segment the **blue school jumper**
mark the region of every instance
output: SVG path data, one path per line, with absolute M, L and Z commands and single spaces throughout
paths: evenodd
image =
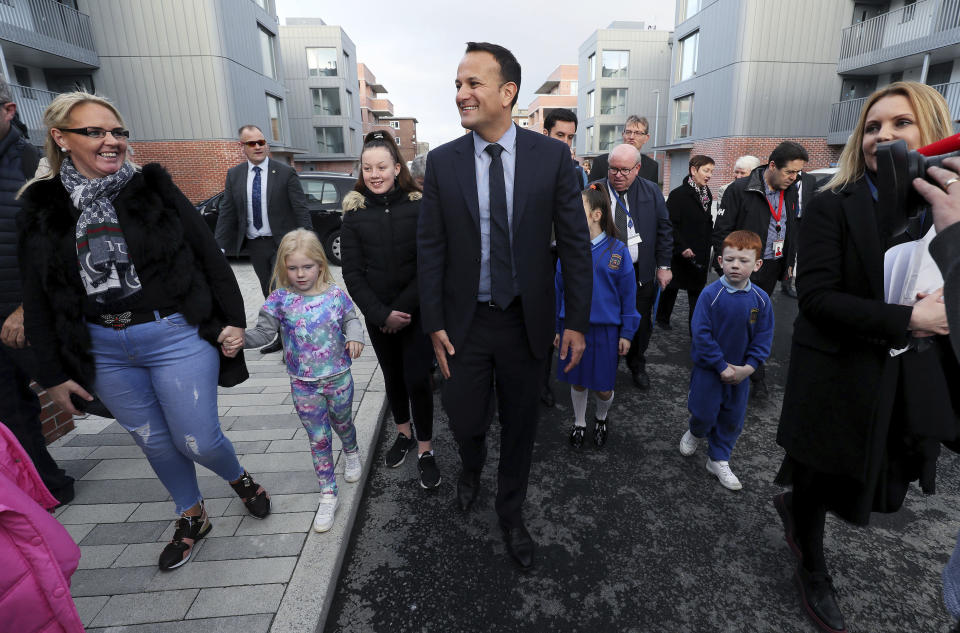
M 608 391 L 614 388 L 618 358 L 618 338 L 631 339 L 639 326 L 640 316 L 636 309 L 636 282 L 631 258 L 625 243 L 602 233 L 592 240 L 593 274 L 593 288 L 589 330 L 585 334 L 586 348 L 579 364 L 568 373 L 563 373 L 567 363 L 561 360 L 557 365 L 557 376 L 560 381 L 598 391 Z M 555 278 L 557 306 L 556 332 L 562 335 L 564 318 L 563 283 L 560 261 L 558 263 Z
M 708 438 L 708 456 L 715 461 L 728 461 L 734 446 L 742 430 L 751 380 L 746 379 L 736 386 L 722 383 L 719 375 L 729 364 L 757 366 L 765 362 L 770 353 L 774 328 L 774 317 L 770 299 L 764 291 L 749 281 L 744 289 L 738 291 L 722 277 L 703 290 L 697 303 L 691 323 L 692 333 L 691 355 L 694 365 L 691 375 L 687 406 L 691 414 L 689 428 L 694 436 Z

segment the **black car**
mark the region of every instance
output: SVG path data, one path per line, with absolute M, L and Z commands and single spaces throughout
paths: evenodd
M 356 183 L 356 178 L 343 173 L 329 172 L 305 172 L 298 174 L 304 191 L 312 221 L 314 231 L 322 242 L 325 253 L 331 264 L 340 266 L 340 230 L 342 222 L 342 200 Z M 223 191 L 195 205 L 212 231 L 215 231 Z

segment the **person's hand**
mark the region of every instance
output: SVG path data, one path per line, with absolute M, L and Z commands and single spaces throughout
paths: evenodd
M 939 233 L 947 227 L 960 221 L 960 186 L 960 180 L 943 189 L 942 187 L 952 179 L 960 177 L 960 158 L 948 158 L 943 160 L 943 166 L 950 168 L 930 167 L 927 171 L 928 175 L 940 184 L 940 188 L 920 178 L 913 179 L 913 186 L 926 200 L 931 205 L 935 230 Z
M 669 284 L 672 279 L 673 275 L 671 269 L 658 269 L 656 275 L 657 282 L 660 286 L 661 290 L 665 290 Z
M 406 313 L 395 310 L 392 310 L 386 319 L 383 327 L 385 332 L 390 333 L 394 333 L 410 324 L 411 320 L 411 314 Z
M 683 251 L 682 250 L 681 256 L 688 259 L 692 259 L 695 258 L 695 253 L 689 248 L 688 248 Z
M 936 335 L 949 335 L 949 328 L 946 315 L 946 307 L 943 301 L 943 287 L 930 294 L 918 293 L 918 301 L 913 307 L 910 320 L 909 327 L 914 337 L 926 337 Z
M 53 402 L 62 410 L 70 415 L 83 415 L 73 405 L 70 398 L 71 394 L 75 394 L 87 402 L 94 400 L 93 396 L 72 379 L 45 389 Z
M 5 320 L 0 331 L 0 342 L 10 347 L 19 349 L 27 346 L 24 329 L 23 310 L 22 305 L 15 309 Z
M 556 333 L 553 342 L 553 347 L 555 348 L 559 348 L 561 339 L 561 335 L 558 333 Z
M 618 354 L 621 356 L 626 356 L 631 346 L 631 340 L 624 338 L 619 338 L 618 345 Z
M 732 384 L 736 377 L 736 372 L 733 366 L 727 363 L 727 367 L 720 373 L 720 378 L 722 383 L 727 384 Z
M 346 343 L 346 347 L 351 359 L 355 359 L 359 358 L 364 347 L 364 344 L 358 341 L 349 341 Z
M 225 326 L 221 331 L 217 339 L 217 343 L 221 345 L 221 349 L 224 355 L 230 358 L 235 357 L 242 348 L 244 340 L 244 329 L 234 326 Z
M 734 378 L 731 384 L 739 384 L 755 372 L 755 369 L 749 365 L 744 365 L 740 366 L 731 366 L 734 370 L 735 374 Z
M 559 357 L 561 361 L 565 360 L 569 357 L 569 361 L 564 370 L 566 374 L 579 364 L 586 346 L 585 341 L 584 334 L 570 329 L 565 329 L 562 336 Z
M 450 379 L 450 373 L 447 356 L 453 356 L 455 353 L 454 347 L 450 341 L 445 330 L 438 330 L 430 334 L 430 335 L 438 365 L 445 379 Z

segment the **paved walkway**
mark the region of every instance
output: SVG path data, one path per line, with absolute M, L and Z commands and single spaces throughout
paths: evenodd
M 364 477 L 356 484 L 343 483 L 339 439 L 334 440 L 340 486 L 340 504 L 334 529 L 323 535 L 310 530 L 320 494 L 305 433 L 291 403 L 289 382 L 279 354 L 262 357 L 256 349 L 246 352 L 251 378 L 239 386 L 219 391 L 221 426 L 235 447 L 243 465 L 272 495 L 272 514 L 262 521 L 251 518 L 227 484 L 201 466 L 197 470 L 214 530 L 196 548 L 190 564 L 172 572 L 159 572 L 156 558 L 174 531 L 173 503 L 130 436 L 115 421 L 92 417 L 77 421 L 77 429 L 51 444 L 51 454 L 77 479 L 75 500 L 55 513 L 82 549 L 81 565 L 72 580 L 72 593 L 84 624 L 90 632 L 312 633 L 325 615 L 367 475 L 385 398 L 382 379 L 370 345 L 352 367 L 356 388 L 354 414 L 364 461 Z M 248 324 L 252 325 L 263 299 L 249 263 L 233 264 L 244 295 Z M 333 270 L 342 288 L 339 269 Z

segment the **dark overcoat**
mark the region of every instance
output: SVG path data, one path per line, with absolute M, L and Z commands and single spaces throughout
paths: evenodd
M 709 203 L 705 211 L 697 192 L 689 183 L 689 175 L 683 179 L 682 184 L 671 191 L 666 203 L 673 229 L 673 253 L 671 263 L 673 277 L 670 286 L 680 289 L 702 288 L 705 284 L 706 277 L 710 262 L 711 240 L 713 225 Z M 688 248 L 696 255 L 693 259 L 685 258 L 680 254 Z M 710 203 L 712 203 L 712 192 L 707 188 Z

